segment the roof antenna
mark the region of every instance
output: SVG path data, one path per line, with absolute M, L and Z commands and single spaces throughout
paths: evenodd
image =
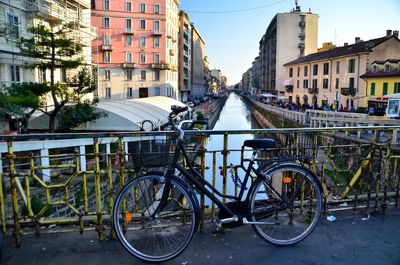
M 300 12 L 301 10 L 300 5 L 299 7 L 298 2 L 299 1 L 295 0 L 295 11 Z

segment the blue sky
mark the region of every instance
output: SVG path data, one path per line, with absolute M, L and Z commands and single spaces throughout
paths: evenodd
M 232 85 L 240 81 L 242 74 L 250 67 L 253 60 L 258 55 L 259 41 L 275 14 L 290 11 L 294 4 L 294 0 L 181 0 L 180 9 L 186 11 L 206 42 L 206 54 L 209 60 L 211 68 L 219 68 L 228 78 L 228 84 Z M 312 12 L 319 15 L 319 34 L 318 42 L 320 47 L 323 42 L 336 41 L 337 46 L 342 46 L 344 42 L 353 43 L 356 36 L 364 40 L 385 36 L 386 29 L 400 30 L 400 0 L 298 0 L 303 11 L 308 11 L 310 7 Z

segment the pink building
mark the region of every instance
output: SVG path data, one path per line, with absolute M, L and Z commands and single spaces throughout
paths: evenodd
M 118 100 L 130 98 L 140 98 L 154 96 L 166 96 L 176 99 L 178 98 L 178 39 L 179 23 L 178 14 L 179 0 L 155 0 L 127 1 L 115 0 L 92 0 L 92 26 L 97 28 L 97 38 L 92 43 L 92 56 L 94 65 L 97 65 L 98 73 L 98 95 L 101 100 Z

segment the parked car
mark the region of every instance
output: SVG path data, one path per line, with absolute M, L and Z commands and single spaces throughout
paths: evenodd
M 189 103 L 188 101 L 186 105 L 191 108 L 193 108 L 195 106 L 193 102 L 189 101 Z

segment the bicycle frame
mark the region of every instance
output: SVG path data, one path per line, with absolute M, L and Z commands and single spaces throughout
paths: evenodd
M 254 159 L 256 152 L 254 151 L 248 167 L 247 167 L 245 176 L 243 180 L 243 185 L 240 189 L 238 196 L 226 195 L 223 194 L 215 188 L 206 180 L 203 177 L 193 166 L 188 158 L 182 139 L 178 139 L 177 146 L 175 150 L 174 155 L 172 161 L 168 167 L 166 177 L 174 175 L 176 169 L 183 175 L 186 177 L 189 183 L 194 185 L 200 192 L 208 197 L 212 201 L 221 209 L 223 209 L 233 216 L 235 215 L 222 201 L 212 194 L 212 191 L 220 197 L 233 200 L 236 202 L 242 201 L 248 180 L 252 171 L 259 177 L 259 173 L 257 171 L 253 166 L 256 160 Z M 183 167 L 179 162 L 180 153 L 182 154 L 188 163 L 189 170 Z M 248 201 L 248 195 L 245 200 Z

